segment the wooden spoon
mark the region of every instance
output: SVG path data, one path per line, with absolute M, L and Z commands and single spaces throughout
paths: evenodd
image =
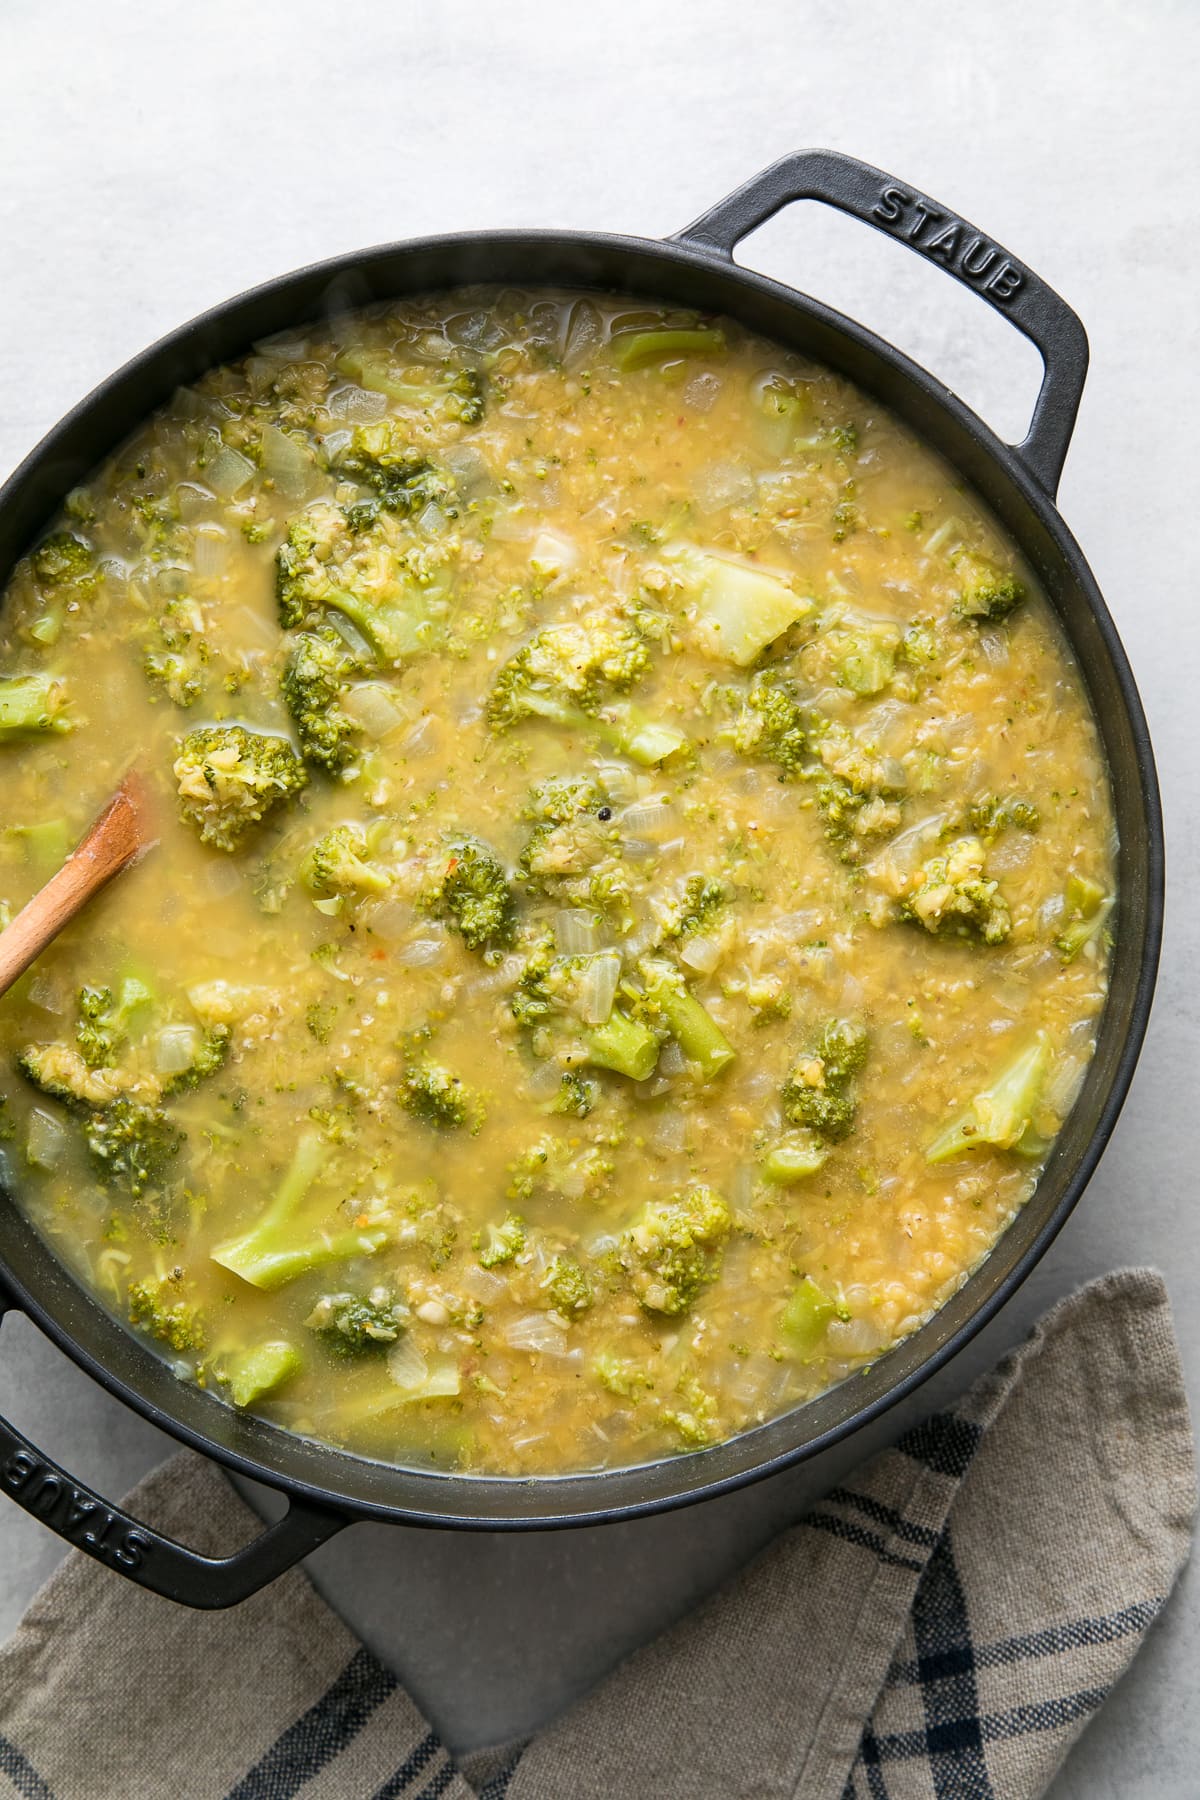
M 59 869 L 0 934 L 0 995 L 6 992 L 52 940 L 62 931 L 89 900 L 153 841 L 147 792 L 140 774 L 132 769 L 77 847 Z

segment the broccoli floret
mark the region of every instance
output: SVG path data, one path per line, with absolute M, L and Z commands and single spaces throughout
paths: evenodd
M 1090 943 L 1102 938 L 1115 901 L 1100 885 L 1088 878 L 1073 874 L 1068 878 L 1064 896 L 1067 923 L 1054 942 L 1062 962 L 1070 964 Z
M 718 1275 L 723 1248 L 732 1226 L 731 1216 L 723 1199 L 709 1186 L 695 1185 L 663 1202 L 648 1202 L 621 1240 L 619 1256 L 636 1297 L 647 1311 L 669 1315 L 684 1313 L 691 1306 L 702 1289 Z
M 250 828 L 307 786 L 308 776 L 303 763 L 286 740 L 231 724 L 195 730 L 182 739 L 174 766 L 182 817 L 197 829 L 202 842 L 227 851 L 235 851 Z
M 518 861 L 519 877 L 529 889 L 581 905 L 591 904 L 623 915 L 630 898 L 629 880 L 620 858 L 620 828 L 613 820 L 613 809 L 601 784 L 591 778 L 554 777 L 532 790 L 521 814 L 534 825 Z
M 81 987 L 77 997 L 76 1043 L 86 1063 L 94 1069 L 112 1066 L 119 1049 L 128 1037 L 131 1024 L 152 1005 L 155 996 L 142 980 L 131 975 L 121 982 L 118 996 L 109 988 Z
M 809 1178 L 822 1167 L 828 1155 L 827 1147 L 816 1134 L 808 1130 L 800 1130 L 784 1134 L 770 1146 L 763 1157 L 760 1165 L 764 1179 L 776 1186 L 789 1186 Z
M 988 845 L 1005 829 L 1012 828 L 1032 833 L 1040 828 L 1040 814 L 1037 807 L 1030 801 L 1016 797 L 984 794 L 968 806 L 967 817 L 971 832 Z
M 665 558 L 675 571 L 689 605 L 691 633 L 700 651 L 708 657 L 744 668 L 752 664 L 765 649 L 791 627 L 815 611 L 812 599 L 796 594 L 784 578 L 748 563 L 683 544 L 664 550 Z
M 864 743 L 842 723 L 811 712 L 806 720 L 810 747 L 816 752 L 819 766 L 803 770 L 805 778 L 813 784 L 815 802 L 823 818 L 826 838 L 838 847 L 843 861 L 856 862 L 860 853 L 860 841 L 892 832 L 902 821 L 899 804 L 904 795 L 907 778 L 902 766 L 885 758 Z
M 123 1094 L 90 1116 L 85 1127 L 85 1141 L 92 1160 L 105 1183 L 124 1186 L 135 1197 L 163 1185 L 171 1163 L 186 1139 L 161 1107 L 151 1106 Z
M 89 546 L 73 534 L 61 531 L 49 535 L 32 554 L 33 571 L 39 586 L 49 588 L 70 585 L 92 584 L 96 577 L 96 554 Z
M 869 1048 L 869 1033 L 859 1021 L 832 1020 L 824 1028 L 811 1048 L 799 1056 L 781 1090 L 781 1104 L 788 1123 L 806 1128 L 829 1142 L 841 1141 L 853 1130 L 858 1105 L 851 1088 L 853 1078 L 864 1066 Z
M 91 1068 L 77 1049 L 61 1044 L 31 1045 L 22 1050 L 15 1059 L 18 1070 L 30 1083 L 45 1095 L 75 1110 L 106 1106 L 120 1096 L 124 1085 L 118 1073 L 106 1068 Z
M 232 1044 L 232 1036 L 229 1026 L 216 1023 L 205 1035 L 200 1045 L 187 1066 L 164 1079 L 161 1089 L 164 1097 L 191 1090 L 220 1070 L 227 1060 Z
M 1011 915 L 995 881 L 985 878 L 984 848 L 978 837 L 967 836 L 950 843 L 944 855 L 932 858 L 917 871 L 899 905 L 899 917 L 921 924 L 930 934 L 967 937 L 991 946 L 1005 942 L 1011 933 Z
M 1049 1059 L 1049 1040 L 1041 1033 L 1002 1071 L 993 1084 L 976 1095 L 964 1113 L 937 1136 L 926 1152 L 927 1162 L 940 1163 L 972 1149 L 982 1147 L 1016 1151 L 1024 1155 L 1041 1156 L 1050 1145 L 1035 1131 L 1033 1123 Z
M 555 1310 L 569 1318 L 576 1317 L 590 1308 L 594 1300 L 594 1291 L 587 1273 L 578 1262 L 561 1254 L 554 1259 L 542 1284 L 549 1294 Z
M 661 959 L 646 959 L 640 967 L 648 1009 L 659 1017 L 686 1057 L 698 1067 L 705 1081 L 714 1080 L 735 1058 L 736 1052 L 712 1017 L 690 991 L 681 973 L 673 964 Z
M 470 1124 L 473 1130 L 478 1130 L 483 1116 L 479 1099 L 461 1079 L 443 1066 L 422 1058 L 406 1069 L 398 1096 L 403 1107 L 413 1117 L 440 1130 L 454 1130 Z
M 341 510 L 325 502 L 317 502 L 293 522 L 277 556 L 277 597 L 281 624 L 285 629 L 314 631 L 331 624 L 331 611 L 348 621 L 362 637 L 376 662 L 394 667 L 430 644 L 435 616 L 445 606 L 440 571 L 458 547 L 451 540 L 425 545 L 385 510 L 370 507 Z
M 793 684 L 772 672 L 757 676 L 742 698 L 741 709 L 733 731 L 733 744 L 739 754 L 773 762 L 780 769 L 780 779 L 790 779 L 798 775 L 806 760 L 807 736 L 803 712 Z
M 0 743 L 31 735 L 66 732 L 73 728 L 67 711 L 68 699 L 66 685 L 58 678 L 44 672 L 0 679 Z
M 1026 597 L 1026 585 L 1011 571 L 1003 571 L 985 558 L 962 552 L 953 558 L 953 567 L 963 583 L 954 607 L 957 617 L 984 622 L 993 622 L 1006 618 Z
M 436 917 L 447 921 L 469 949 L 494 955 L 511 944 L 515 928 L 515 904 L 506 871 L 492 850 L 477 839 L 464 836 L 451 839 L 432 861 L 432 880 L 423 897 L 425 906 Z
M 791 1349 L 803 1360 L 810 1360 L 818 1351 L 824 1339 L 827 1326 L 836 1317 L 850 1315 L 810 1277 L 806 1275 L 792 1293 L 780 1317 L 780 1328 Z
M 130 1323 L 158 1339 L 179 1354 L 201 1352 L 205 1348 L 207 1333 L 199 1308 L 180 1294 L 169 1279 L 143 1279 L 130 1284 L 127 1293 L 127 1310 Z
M 404 421 L 391 417 L 356 427 L 349 443 L 337 456 L 337 472 L 373 490 L 386 510 L 403 514 L 420 511 L 430 503 L 453 515 L 457 498 L 452 480 L 412 447 Z M 476 404 L 472 396 L 462 392 L 456 397 L 469 409 Z
M 300 1138 L 283 1179 L 257 1222 L 242 1236 L 215 1247 L 211 1259 L 255 1287 L 269 1291 L 328 1263 L 376 1254 L 392 1238 L 390 1226 L 374 1222 L 304 1231 L 296 1218 L 310 1190 L 324 1170 L 331 1151 L 319 1132 L 305 1132 Z
M 148 678 L 160 685 L 175 704 L 185 709 L 194 704 L 204 691 L 207 670 L 212 658 L 211 648 L 204 634 L 204 618 L 195 602 L 185 597 L 178 597 L 167 602 L 156 622 L 154 639 L 144 653 L 143 669 Z
M 356 665 L 342 638 L 330 627 L 320 631 L 300 633 L 289 648 L 280 681 L 281 696 L 295 726 L 304 759 L 334 774 L 354 760 L 357 725 L 341 705 L 341 696 Z
M 490 1224 L 472 1240 L 478 1262 L 483 1268 L 489 1269 L 509 1263 L 524 1249 L 526 1241 L 526 1230 L 521 1218 L 510 1212 L 499 1226 Z
M 716 357 L 724 356 L 727 341 L 724 332 L 718 327 L 697 327 L 665 327 L 621 333 L 612 340 L 613 358 L 618 368 L 626 373 L 641 369 L 653 363 L 673 362 L 689 356 Z
M 673 942 L 702 933 L 712 925 L 729 901 L 729 894 L 723 884 L 715 878 L 696 873 L 686 879 L 682 892 L 672 900 L 667 908 L 661 934 L 663 942 Z
M 529 1145 L 509 1167 L 506 1196 L 509 1200 L 527 1203 L 544 1194 L 575 1200 L 594 1200 L 608 1188 L 613 1172 L 613 1164 L 596 1145 L 577 1148 L 561 1137 L 548 1134 Z
M 304 881 L 310 889 L 319 894 L 381 895 L 390 889 L 391 879 L 387 872 L 368 860 L 366 834 L 356 825 L 342 824 L 327 832 L 311 850 L 304 864 Z
M 558 1090 L 548 1110 L 556 1113 L 579 1118 L 587 1117 L 594 1108 L 598 1097 L 598 1083 L 583 1076 L 577 1069 L 563 1072 Z
M 544 937 L 532 943 L 509 1000 L 511 1010 L 519 1025 L 536 1029 L 551 1025 L 565 1025 L 577 1048 L 577 1058 L 637 1080 L 647 1079 L 657 1063 L 659 1044 L 655 1032 L 614 1005 L 605 1022 L 591 1025 L 581 1018 L 576 1006 L 581 990 L 581 975 L 589 957 L 558 957 L 552 938 Z
M 474 425 L 482 422 L 486 409 L 486 384 L 482 373 L 470 368 L 422 371 L 420 382 L 406 381 L 388 356 L 367 351 L 345 351 L 337 357 L 337 369 L 350 375 L 366 389 L 383 393 L 400 405 L 413 408 L 439 423 Z
M 322 1295 L 305 1321 L 306 1326 L 322 1338 L 329 1350 L 338 1356 L 353 1357 L 385 1349 L 402 1334 L 408 1317 L 408 1308 L 385 1286 L 375 1286 L 366 1295 L 344 1292 Z

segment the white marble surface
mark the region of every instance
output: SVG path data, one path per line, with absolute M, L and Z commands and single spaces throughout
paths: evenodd
M 22 8 L 0 3 L 0 396 L 0 467 L 10 467 L 76 398 L 143 344 L 211 302 L 292 265 L 375 241 L 445 228 L 522 224 L 667 233 L 785 150 L 813 143 L 855 152 L 958 207 L 1055 283 L 1085 319 L 1094 365 L 1060 499 L 1107 595 L 1142 685 L 1160 760 L 1169 829 L 1171 898 L 1158 1006 L 1134 1091 L 1102 1168 L 1072 1222 L 1025 1289 L 966 1355 L 917 1398 L 917 1411 L 952 1393 L 1079 1280 L 1122 1263 L 1149 1260 L 1166 1269 L 1193 1388 L 1200 1386 L 1200 1237 L 1192 1134 L 1200 1043 L 1200 814 L 1195 791 L 1195 683 L 1200 682 L 1194 408 L 1200 395 L 1197 217 L 1199 10 L 1192 0 L 1069 0 L 964 6 L 764 0 L 752 8 L 697 0 L 582 8 L 525 1 L 337 9 L 305 0 L 163 8 L 73 0 Z M 685 1514 L 607 1530 L 538 1537 L 456 1536 L 360 1526 L 313 1558 L 312 1572 L 332 1601 L 398 1669 L 452 1743 L 464 1746 L 532 1727 L 730 1571 L 869 1445 L 862 1440 L 819 1464 Z M 1014 437 L 1026 420 L 1037 376 L 1027 349 L 971 297 L 869 232 L 811 209 L 794 209 L 743 247 L 742 260 L 800 284 L 882 328 Z M 1184 1800 L 1197 1794 L 1200 1575 L 1194 1573 L 1054 1785 L 1055 1800 Z M 4 1329 L 0 1402 L 45 1448 L 106 1491 L 119 1494 L 171 1448 L 163 1437 L 104 1397 L 19 1318 Z M 0 1509 L 0 1634 L 60 1557 L 59 1542 L 7 1505 Z

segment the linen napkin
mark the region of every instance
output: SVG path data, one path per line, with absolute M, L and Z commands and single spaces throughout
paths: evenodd
M 1026 1342 L 953 1406 L 927 1419 L 830 1494 L 693 1615 L 640 1652 L 531 1742 L 456 1762 L 389 1671 L 364 1649 L 296 1570 L 229 1613 L 194 1614 L 112 1577 L 75 1551 L 40 1592 L 0 1657 L 0 1796 L 37 1800 L 643 1800 L 1025 1800 L 1042 1792 L 1068 1749 L 1132 1658 L 1188 1555 L 1195 1500 L 1194 1450 L 1166 1290 L 1152 1271 L 1105 1276 L 1053 1309 Z M 128 1500 L 132 1511 L 209 1554 L 226 1554 L 259 1526 L 216 1466 L 183 1452 L 145 1480 Z

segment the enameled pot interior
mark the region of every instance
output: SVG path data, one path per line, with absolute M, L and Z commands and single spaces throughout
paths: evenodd
M 1011 1294 L 1055 1234 L 1086 1184 L 1120 1110 L 1148 1018 L 1160 933 L 1162 843 L 1154 769 L 1144 721 L 1123 652 L 1086 565 L 1054 509 L 1010 452 L 936 382 L 867 333 L 805 297 L 688 248 L 626 239 L 511 233 L 435 240 L 385 249 L 289 275 L 202 317 L 137 359 L 64 420 L 0 493 L 0 580 L 78 481 L 178 386 L 284 327 L 380 299 L 466 284 L 591 287 L 726 312 L 759 332 L 837 369 L 888 406 L 963 476 L 1000 520 L 1040 576 L 1081 665 L 1111 770 L 1119 839 L 1119 914 L 1109 996 L 1086 1083 L 1031 1200 L 977 1272 L 922 1331 L 834 1390 L 720 1446 L 634 1468 L 534 1480 L 460 1476 L 375 1463 L 296 1438 L 175 1379 L 159 1359 L 96 1304 L 49 1254 L 8 1195 L 0 1193 L 0 1255 L 17 1299 L 77 1362 L 156 1423 L 245 1473 L 358 1514 L 475 1526 L 567 1524 L 657 1509 L 725 1489 L 821 1449 L 879 1412 L 939 1366 Z

